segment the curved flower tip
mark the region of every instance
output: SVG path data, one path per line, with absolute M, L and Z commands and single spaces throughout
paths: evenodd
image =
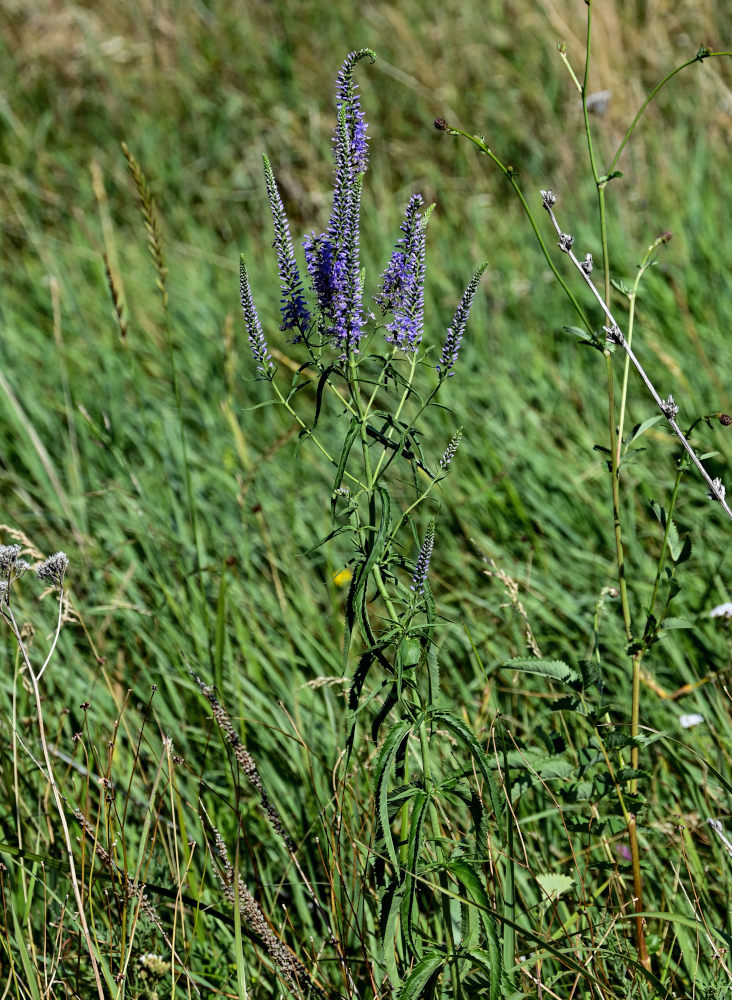
M 337 174 L 340 167 L 347 165 L 347 173 L 361 174 L 366 170 L 368 159 L 368 146 L 367 125 L 361 108 L 358 87 L 353 81 L 353 69 L 357 62 L 368 55 L 372 64 L 377 57 L 372 49 L 364 49 L 353 51 L 346 57 L 336 78 L 336 91 L 338 119 L 334 136 L 336 170 Z
M 441 380 L 454 374 L 453 369 L 458 357 L 460 345 L 466 326 L 471 307 L 481 278 L 487 267 L 488 262 L 485 262 L 474 274 L 466 289 L 456 310 L 451 324 L 448 328 L 445 340 L 439 361 L 436 366 Z

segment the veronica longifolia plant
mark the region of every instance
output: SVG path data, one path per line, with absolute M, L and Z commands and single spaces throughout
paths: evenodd
M 292 383 L 285 388 L 262 331 L 243 259 L 241 269 L 241 297 L 245 323 L 256 369 L 301 427 L 301 443 L 314 445 L 334 470 L 331 498 L 332 526 L 328 539 L 338 535 L 350 540 L 352 573 L 346 607 L 344 670 L 358 651 L 350 689 L 346 763 L 355 746 L 355 734 L 368 706 L 374 741 L 389 718 L 392 722 L 374 766 L 375 829 L 371 837 L 379 856 L 382 917 L 401 908 L 402 951 L 388 937 L 397 924 L 387 916 L 382 963 L 394 987 L 423 952 L 413 935 L 418 909 L 414 893 L 429 828 L 436 839 L 446 837 L 434 810 L 437 793 L 462 805 L 488 795 L 490 813 L 501 809 L 494 779 L 483 748 L 462 719 L 439 706 L 437 658 L 433 637 L 436 619 L 428 568 L 437 538 L 434 517 L 440 482 L 447 474 L 460 442 L 460 430 L 448 441 L 429 441 L 421 427 L 422 415 L 459 365 L 460 346 L 484 265 L 470 279 L 450 324 L 434 345 L 424 330 L 424 289 L 426 269 L 426 229 L 431 211 L 417 192 L 408 199 L 395 245 L 373 296 L 367 298 L 359 251 L 361 198 L 368 161 L 368 134 L 354 73 L 358 61 L 375 55 L 367 48 L 347 55 L 336 80 L 337 119 L 333 141 L 334 177 L 332 208 L 326 230 L 304 237 L 305 284 L 295 254 L 289 223 L 269 159 L 264 158 L 266 185 L 274 223 L 274 241 L 281 286 L 281 332 L 288 333 L 305 356 Z M 444 950 L 446 970 L 453 960 L 451 917 L 442 922 L 443 902 L 436 894 L 432 907 L 438 918 L 423 925 L 421 935 L 442 923 L 438 944 Z M 318 423 L 326 400 L 335 397 L 343 432 L 335 447 Z M 397 772 L 405 781 L 410 767 L 410 742 L 422 777 L 393 803 L 390 780 Z M 308 380 L 315 389 L 314 417 L 307 419 L 301 405 Z M 453 737 L 447 754 L 433 737 L 437 725 Z M 481 824 L 482 809 L 470 808 L 466 826 Z M 455 771 L 458 746 L 465 750 L 466 761 Z M 482 790 L 464 788 L 477 773 Z M 472 880 L 466 851 L 462 878 Z M 368 693 L 365 686 L 375 671 L 379 675 Z M 435 857 L 430 854 L 430 879 L 434 879 Z M 371 313 L 369 302 L 377 305 L 378 318 Z M 404 482 L 412 484 L 405 497 Z M 476 858 L 485 851 L 476 845 Z
M 274 242 L 281 284 L 281 329 L 307 352 L 307 375 L 303 368 L 289 391 L 282 391 L 258 315 L 243 257 L 240 272 L 242 309 L 257 373 L 271 381 L 276 395 L 301 424 L 303 437 L 309 438 L 335 470 L 332 499 L 334 528 L 351 531 L 355 550 L 349 614 L 371 646 L 375 637 L 365 609 L 367 584 L 374 585 L 388 613 L 386 633 L 393 646 L 398 646 L 397 635 L 410 627 L 404 616 L 414 605 L 412 580 L 425 536 L 414 523 L 420 507 L 446 474 L 459 440 L 438 442 L 428 455 L 423 448 L 418 422 L 448 376 L 453 375 L 470 310 L 485 265 L 472 277 L 438 346 L 439 363 L 431 364 L 423 347 L 426 261 L 426 230 L 432 207 L 424 208 L 422 195 L 415 193 L 408 199 L 398 237 L 373 299 L 381 311 L 377 320 L 367 305 L 359 251 L 361 194 L 368 161 L 368 133 L 353 70 L 362 58 L 376 59 L 367 48 L 348 54 L 336 79 L 337 119 L 333 140 L 334 182 L 332 206 L 326 231 L 312 232 L 303 239 L 306 280 L 311 294 L 308 301 L 294 248 L 289 223 L 271 164 L 264 156 L 265 181 L 273 219 Z M 295 393 L 314 369 L 318 374 L 318 411 L 326 386 L 350 418 L 339 453 L 319 436 L 316 425 L 294 409 Z M 388 472 L 395 462 L 409 464 L 415 493 L 400 513 L 395 514 L 387 488 Z M 411 562 L 403 556 L 402 529 L 412 529 L 414 557 Z M 424 369 L 432 386 L 417 389 L 416 373 Z M 430 602 L 427 579 L 419 589 Z M 352 637 L 349 627 L 346 654 Z

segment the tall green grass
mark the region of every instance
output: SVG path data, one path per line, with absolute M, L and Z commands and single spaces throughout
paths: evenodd
M 515 990 L 585 996 L 726 995 L 730 858 L 707 821 L 730 815 L 729 630 L 708 611 L 727 599 L 727 525 L 689 474 L 673 516 L 695 540 L 674 612 L 694 619 L 694 628 L 670 631 L 648 654 L 641 717 L 645 802 L 638 820 L 653 981 L 637 968 L 624 829 L 588 717 L 548 710 L 567 688 L 502 666 L 527 655 L 527 619 L 544 658 L 572 664 L 601 652 L 605 698 L 618 729 L 630 718 L 630 683 L 617 601 L 605 591 L 616 584 L 607 471 L 595 444 L 608 444 L 604 392 L 595 355 L 562 332 L 575 318 L 555 286 L 504 180 L 468 148 L 430 128 L 435 116 L 485 136 L 530 192 L 553 186 L 580 242 L 598 256 L 593 185 L 586 180 L 579 103 L 554 46 L 563 40 L 575 68 L 582 64 L 585 5 L 371 5 L 359 20 L 338 5 L 326 20 L 316 4 L 253 6 L 12 4 L 3 12 L 0 119 L 2 279 L 0 369 L 2 540 L 69 552 L 69 619 L 42 683 L 46 729 L 58 784 L 91 825 L 74 846 L 107 995 L 194 995 L 189 974 L 205 994 L 275 996 L 282 988 L 268 956 L 224 899 L 206 853 L 200 804 L 237 855 L 231 858 L 277 932 L 324 984 L 338 981 L 337 960 L 299 874 L 257 807 L 257 799 L 222 744 L 188 668 L 214 684 L 297 846 L 297 858 L 343 938 L 378 939 L 377 911 L 368 892 L 356 916 L 343 906 L 359 878 L 369 886 L 368 841 L 375 748 L 365 738 L 352 773 L 352 799 L 335 799 L 331 777 L 341 738 L 345 692 L 341 655 L 346 545 L 309 551 L 328 529 L 329 478 L 305 453 L 294 459 L 297 430 L 254 378 L 235 295 L 239 250 L 247 256 L 266 329 L 277 330 L 277 287 L 259 155 L 270 154 L 297 237 L 327 219 L 332 78 L 345 51 L 370 44 L 380 61 L 359 79 L 374 141 L 366 185 L 363 254 L 372 279 L 383 265 L 411 189 L 438 203 L 430 224 L 427 312 L 442 331 L 469 270 L 489 259 L 449 408 L 432 416 L 424 439 L 446 441 L 459 423 L 466 432 L 442 507 L 431 577 L 441 619 L 443 694 L 495 753 L 512 820 L 485 847 L 487 907 L 498 910 L 502 946 L 514 941 L 526 969 Z M 630 283 L 648 244 L 665 228 L 674 236 L 643 281 L 637 305 L 638 340 L 654 380 L 669 386 L 690 416 L 731 407 L 724 373 L 730 368 L 730 237 L 727 229 L 730 63 L 722 60 L 688 69 L 651 106 L 608 191 L 612 273 Z M 2 984 L 9 996 L 93 996 L 94 984 L 70 897 L 66 862 L 40 758 L 37 713 L 8 630 L 2 698 Z M 721 49 L 732 25 L 717 4 L 596 6 L 592 89 L 613 91 L 607 113 L 592 122 L 606 156 L 652 85 L 704 43 Z M 647 601 L 663 536 L 648 503 L 668 504 L 678 449 L 657 425 L 623 481 L 627 579 L 634 608 Z M 141 166 L 159 213 L 169 303 L 165 314 L 124 155 L 123 139 Z M 41 661 L 57 608 L 24 580 L 14 592 L 16 618 L 36 626 L 25 640 Z M 723 479 L 730 462 L 729 431 L 702 425 L 693 440 Z M 352 881 L 330 874 L 327 845 L 340 810 Z M 369 953 L 350 954 L 360 996 L 389 994 L 368 980 Z M 651 414 L 645 394 L 631 381 L 628 429 Z M 121 338 L 104 271 L 104 251 L 127 326 Z M 171 960 L 178 971 L 155 979 L 149 953 Z M 146 915 L 132 883 L 144 882 L 158 921 Z M 300 363 L 294 346 L 280 342 L 280 369 Z M 465 888 L 441 896 L 454 921 Z M 465 995 L 490 989 L 475 969 Z M 694 712 L 705 721 L 685 731 L 679 717 Z M 505 907 L 514 879 L 515 916 Z

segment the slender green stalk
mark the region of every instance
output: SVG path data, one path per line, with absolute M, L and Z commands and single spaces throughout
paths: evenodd
M 697 63 L 701 63 L 705 58 L 726 57 L 732 56 L 732 51 L 714 51 L 702 46 L 695 57 L 681 64 L 665 76 L 650 92 L 639 109 L 620 143 L 616 152 L 609 166 L 607 173 L 611 173 L 615 168 L 625 147 L 630 139 L 637 125 L 648 106 L 663 87 L 675 76 L 686 68 Z
M 511 166 L 506 166 L 486 144 L 484 138 L 480 135 L 474 135 L 448 125 L 447 130 L 449 134 L 462 136 L 474 144 L 480 152 L 489 157 L 501 171 L 510 183 L 524 210 L 545 259 L 555 278 L 563 290 L 588 332 L 592 331 L 592 326 L 586 313 L 559 272 L 539 230 L 534 216 L 526 201 L 516 178 L 516 170 Z

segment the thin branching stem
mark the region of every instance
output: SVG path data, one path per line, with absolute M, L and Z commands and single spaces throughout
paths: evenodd
M 105 994 L 90 930 L 86 918 L 80 882 L 76 870 L 71 838 L 64 807 L 64 799 L 56 780 L 47 741 L 43 713 L 43 703 L 40 691 L 39 680 L 40 674 L 48 664 L 47 659 L 38 675 L 34 671 L 27 648 L 9 602 L 6 602 L 2 610 L 3 615 L 9 623 L 29 675 L 35 701 L 39 736 L 46 772 L 46 778 L 51 789 L 61 825 L 64 844 L 68 861 L 69 874 L 78 911 L 78 918 L 86 944 L 96 987 L 100 1000 L 105 1000 Z M 53 642 L 54 649 L 61 629 L 62 617 L 60 614 Z M 59 605 L 63 605 L 63 588 L 59 593 Z
M 732 521 L 732 511 L 726 502 L 724 489 L 717 481 L 713 480 L 696 454 L 675 419 L 676 410 L 671 399 L 662 400 L 646 372 L 627 341 L 613 315 L 608 308 L 589 275 L 571 249 L 573 238 L 562 232 L 552 209 L 545 196 L 544 204 L 560 240 L 559 246 L 569 257 L 603 310 L 609 325 L 607 329 L 609 339 L 622 347 L 637 371 L 653 399 L 707 485 L 710 496 L 719 502 L 727 515 Z

